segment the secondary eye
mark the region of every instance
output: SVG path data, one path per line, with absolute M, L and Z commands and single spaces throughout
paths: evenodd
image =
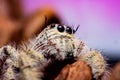
M 65 29 L 64 26 L 60 25 L 58 25 L 57 28 L 59 32 L 64 32 Z
M 50 28 L 54 28 L 55 26 L 55 24 L 51 24 L 50 27 Z
M 66 30 L 67 33 L 72 34 L 72 29 L 69 27 L 67 27 Z

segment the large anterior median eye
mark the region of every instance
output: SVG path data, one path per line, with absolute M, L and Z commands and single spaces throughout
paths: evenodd
M 66 30 L 67 33 L 72 34 L 72 29 L 69 27 L 67 27 Z
M 65 29 L 64 26 L 60 25 L 58 25 L 57 28 L 59 32 L 64 32 Z

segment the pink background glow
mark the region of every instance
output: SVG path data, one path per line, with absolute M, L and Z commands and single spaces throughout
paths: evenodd
M 79 23 L 80 25 L 80 27 L 76 34 L 76 37 L 81 39 L 85 41 L 91 48 L 94 48 L 104 52 L 108 52 L 110 54 L 120 54 L 120 0 L 58 0 L 23 0 L 23 2 L 24 8 L 26 13 L 30 13 L 45 6 L 50 6 L 54 7 L 55 11 L 60 15 L 64 23 L 69 24 L 67 25 L 72 25 L 77 26 Z

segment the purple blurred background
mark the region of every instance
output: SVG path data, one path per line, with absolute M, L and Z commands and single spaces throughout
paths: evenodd
M 81 39 L 84 40 L 89 47 L 102 51 L 105 54 L 103 55 L 109 56 L 110 54 L 113 58 L 114 57 L 120 58 L 120 0 L 58 0 L 23 0 L 23 4 L 25 11 L 25 13 L 30 13 L 46 6 L 51 7 L 53 8 L 54 6 L 55 11 L 59 14 L 62 19 L 63 23 L 67 24 L 68 25 L 72 25 L 76 27 L 80 24 L 80 27 L 76 34 L 76 37 Z

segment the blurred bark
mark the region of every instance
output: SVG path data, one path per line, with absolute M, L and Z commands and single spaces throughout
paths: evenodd
M 3 15 L 10 18 L 11 19 L 16 20 L 20 20 L 23 16 L 23 10 L 21 2 L 21 0 L 0 0 L 0 13 L 2 13 L 2 15 Z
M 19 31 L 19 27 L 15 27 L 19 25 L 19 23 L 18 23 L 14 21 L 13 21 L 7 17 L 2 15 L 1 13 L 0 15 L 0 47 L 10 42 L 11 42 L 13 36 L 17 35 Z
M 20 41 L 26 40 L 26 41 L 41 32 L 46 26 L 47 25 L 51 23 L 60 23 L 60 20 L 58 16 L 56 15 L 54 10 L 51 9 L 53 8 L 46 8 L 39 10 L 32 14 L 28 14 L 28 16 L 25 16 L 23 11 L 24 11 L 22 7 L 21 0 L 0 0 L 0 39 L 1 37 L 0 42 L 0 47 L 11 42 L 16 42 L 18 44 L 22 42 Z
M 3 0 L 6 2 L 7 6 L 9 13 L 8 11 L 9 14 L 8 15 L 11 19 L 16 20 L 21 20 L 23 17 L 23 8 L 21 2 L 21 0 Z
M 49 8 L 44 8 L 44 9 L 36 11 L 36 12 L 26 17 L 26 18 L 23 23 L 24 28 L 22 38 L 22 40 L 29 40 L 27 39 L 31 38 L 39 33 L 48 25 L 52 23 L 60 23 L 60 20 L 53 10 Z

